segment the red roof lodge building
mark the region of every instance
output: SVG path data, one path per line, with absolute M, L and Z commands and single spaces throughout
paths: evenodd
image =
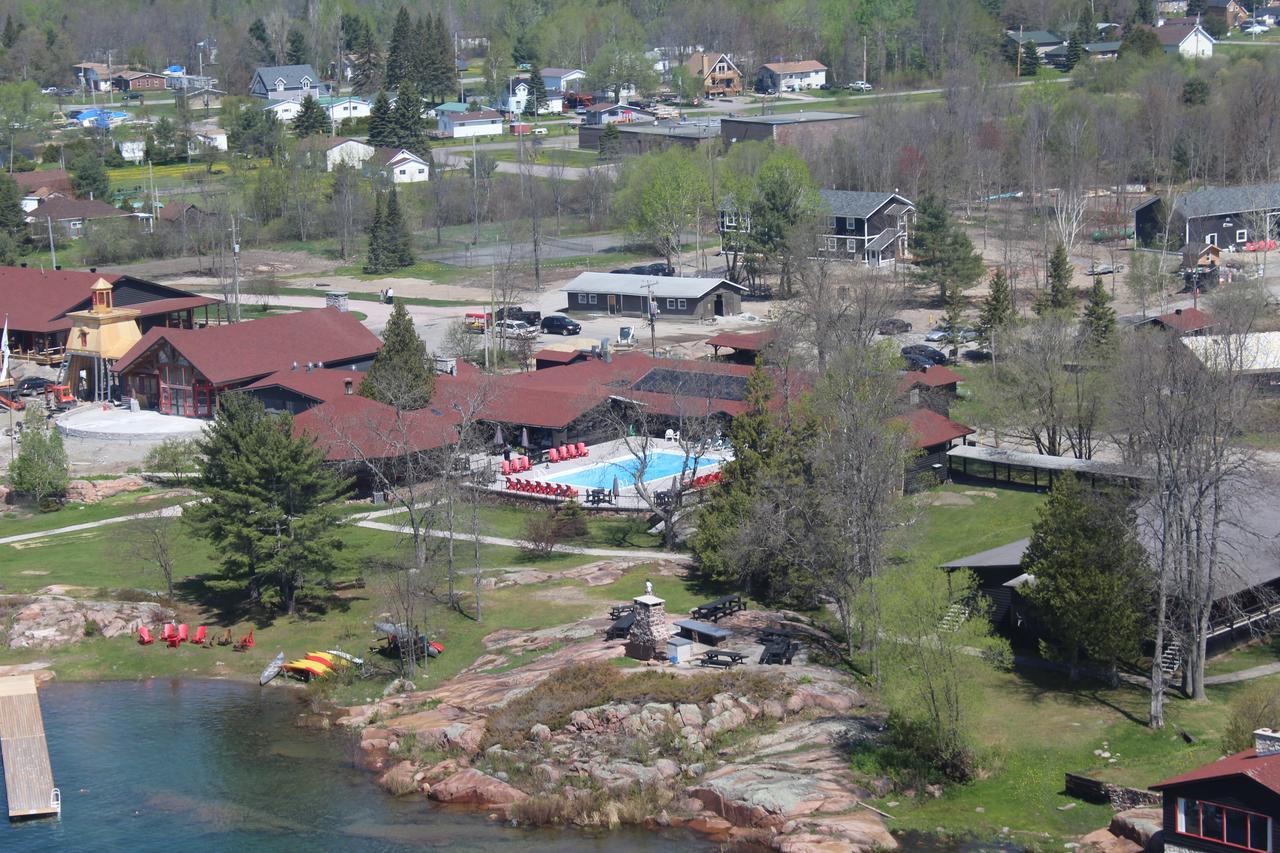
M 200 329 L 152 328 L 119 359 L 116 365 L 123 394 L 135 398 L 142 408 L 179 416 L 209 418 L 215 414 L 218 396 L 225 391 L 242 388 L 280 370 L 330 368 L 365 371 L 381 346 L 381 341 L 353 316 L 331 307 L 280 315 L 252 321 Z

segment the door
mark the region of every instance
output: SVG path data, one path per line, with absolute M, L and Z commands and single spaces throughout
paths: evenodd
M 717 294 L 715 298 L 714 307 L 714 315 L 721 317 L 725 316 L 724 299 L 724 294 Z
M 159 389 L 159 403 L 158 410 L 164 414 L 171 414 L 171 406 L 170 387 L 161 381 Z
M 1218 246 L 1218 237 L 1216 233 L 1205 235 L 1205 242 L 1207 245 Z
M 618 313 L 618 296 L 611 294 L 607 294 L 607 308 L 608 314 L 612 315 Z

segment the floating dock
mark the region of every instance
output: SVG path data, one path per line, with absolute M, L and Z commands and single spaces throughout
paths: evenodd
M 0 677 L 0 756 L 2 756 L 10 820 L 61 814 L 60 791 L 54 786 L 46 739 L 34 675 Z

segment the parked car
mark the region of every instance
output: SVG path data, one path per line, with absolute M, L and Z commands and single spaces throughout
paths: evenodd
M 554 314 L 544 317 L 541 321 L 541 331 L 550 334 L 558 334 L 564 336 L 576 335 L 580 334 L 582 328 L 579 323 L 563 315 Z
M 860 80 L 846 84 L 845 88 L 851 90 L 863 92 L 868 92 L 872 91 L 872 85 L 865 81 Z
M 925 337 L 926 342 L 969 343 L 977 338 L 977 331 L 967 327 L 961 327 L 953 331 L 951 327 L 943 324 L 932 329 Z
M 56 95 L 58 92 L 58 88 L 54 86 L 50 86 L 41 89 L 41 93 L 47 95 Z
M 675 275 L 675 268 L 663 262 L 659 262 L 647 265 L 641 268 L 639 267 L 634 269 L 643 269 L 643 274 L 670 277 Z
M 1086 275 L 1091 276 L 1112 275 L 1120 272 L 1124 269 L 1123 265 L 1114 265 L 1104 263 L 1092 264 L 1086 271 Z
M 548 131 L 546 127 L 535 127 L 531 130 L 532 135 L 541 136 L 547 135 Z
M 498 309 L 495 313 L 495 319 L 499 321 L 508 320 L 515 320 L 524 322 L 532 326 L 536 326 L 541 321 L 542 317 L 541 313 L 537 311 L 528 311 L 518 306 L 510 306 Z
M 498 322 L 497 328 L 502 336 L 509 339 L 530 339 L 535 338 L 539 334 L 538 329 L 521 320 L 503 320 Z
M 29 396 L 43 394 L 47 388 L 56 384 L 54 380 L 42 377 L 31 376 L 18 380 L 15 387 L 18 393 Z
M 979 363 L 992 361 L 993 356 L 990 351 L 978 349 L 970 349 L 962 352 L 962 357 L 966 360 Z
M 916 344 L 903 347 L 899 352 L 904 356 L 917 356 L 925 358 L 934 364 L 945 364 L 948 360 L 946 355 L 938 349 L 922 344 Z
M 585 116 L 588 112 L 586 108 L 581 106 L 574 109 L 575 114 L 581 116 Z
M 829 83 L 822 83 L 818 88 L 823 91 L 828 91 L 832 89 L 832 85 Z
M 1245 34 L 1256 35 L 1260 35 L 1269 31 L 1269 27 L 1261 24 L 1254 24 L 1242 30 Z
M 71 87 L 64 87 L 57 88 L 56 94 L 60 97 L 70 97 L 76 94 L 77 90 Z
M 907 371 L 924 371 L 933 365 L 933 362 L 923 356 L 912 354 L 904 354 L 902 357 L 906 365 Z
M 899 334 L 912 330 L 912 324 L 899 318 L 888 318 L 881 321 L 877 326 L 877 333 L 887 336 Z

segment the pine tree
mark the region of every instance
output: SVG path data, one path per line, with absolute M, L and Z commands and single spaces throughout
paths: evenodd
M 23 28 L 21 25 L 17 25 L 10 14 L 6 14 L 3 32 L 0 36 L 0 44 L 7 49 L 14 47 Z
M 287 38 L 286 54 L 285 58 L 286 64 L 293 65 L 308 64 L 308 53 L 306 39 L 301 31 L 295 28 L 289 30 Z
M 415 54 L 413 79 L 419 92 L 424 96 L 431 92 L 433 81 L 432 77 L 433 69 L 432 54 L 436 46 L 433 28 L 434 19 L 428 14 L 424 14 L 416 23 L 414 31 L 414 50 Z
M 547 92 L 544 80 L 539 69 L 535 67 L 531 71 L 528 84 L 529 88 L 529 96 L 526 104 L 525 115 L 536 116 L 547 107 Z
M 1075 678 L 1081 658 L 1086 655 L 1113 668 L 1118 661 L 1137 655 L 1149 625 L 1147 592 L 1151 588 L 1145 553 L 1135 535 L 1132 514 L 1121 502 L 1102 499 L 1086 491 L 1071 474 L 1058 477 L 1047 501 L 1041 508 L 1020 567 L 1036 579 L 1024 592 L 1048 627 L 1049 642 L 1061 649 Z
M 258 60 L 260 64 L 269 65 L 275 65 L 277 61 L 265 24 L 261 18 L 257 18 L 249 25 L 248 36 L 257 46 Z
M 621 141 L 621 133 L 616 124 L 611 122 L 605 126 L 599 137 L 598 146 L 599 159 L 606 162 L 614 161 L 619 155 Z
M 292 417 L 269 415 L 257 398 L 233 392 L 220 397 L 218 415 L 200 442 L 200 487 L 207 500 L 183 513 L 196 535 L 212 544 L 221 561 L 221 571 L 226 579 L 244 584 L 253 601 L 274 588 L 282 610 L 292 615 L 308 579 L 329 574 L 342 544 L 340 533 L 342 518 L 336 510 L 336 502 L 349 491 L 350 483 L 340 478 L 310 437 L 294 435 Z
M 109 179 L 102 159 L 90 151 L 86 151 L 74 158 L 70 165 L 72 187 L 76 196 L 80 198 L 101 199 L 108 195 L 109 189 Z
M 393 147 L 396 143 L 396 130 L 393 119 L 393 108 L 388 97 L 385 92 L 379 92 L 371 106 L 368 127 L 368 143 L 375 147 Z
M 407 9 L 401 6 L 397 14 L 393 27 L 387 53 L 385 80 L 387 89 L 398 91 L 405 81 L 412 79 L 415 73 L 413 68 L 414 52 L 414 28 Z
M 393 184 L 388 192 L 383 222 L 384 228 L 384 243 L 387 266 L 392 269 L 410 266 L 415 262 L 410 234 L 399 207 L 397 190 Z
M 1074 310 L 1075 294 L 1071 286 L 1073 272 L 1064 245 L 1059 242 L 1049 260 L 1048 289 L 1037 300 L 1034 309 L 1038 315 L 1042 315 L 1052 312 L 1065 312 Z
M 974 285 L 983 273 L 983 263 L 966 234 L 951 222 L 943 201 L 936 196 L 926 195 L 917 207 L 916 225 L 912 238 L 912 253 L 919 271 L 915 278 L 923 285 L 938 286 L 941 299 L 945 301 L 951 288 L 963 290 Z
M 355 93 L 366 96 L 378 90 L 382 77 L 381 56 L 378 43 L 368 22 L 362 18 L 355 18 L 352 27 L 355 31 L 348 36 L 353 41 L 351 50 L 354 55 L 354 62 L 352 72 L 352 86 Z
M 431 52 L 431 60 L 435 69 L 432 75 L 432 86 L 430 90 L 434 100 L 439 101 L 447 99 L 454 90 L 458 78 L 457 59 L 454 43 L 440 13 L 436 13 L 433 31 L 436 47 Z
M 1084 46 L 1079 36 L 1077 31 L 1072 34 L 1068 42 L 1065 60 L 1065 70 L 1070 71 L 1079 63 L 1084 56 Z
M 375 204 L 368 230 L 368 248 L 363 271 L 368 274 L 376 274 L 386 272 L 389 268 L 387 258 L 382 193 L 375 193 Z
M 1100 276 L 1095 276 L 1084 312 L 1084 333 L 1091 347 L 1097 350 L 1106 350 L 1113 342 L 1116 323 L 1116 312 L 1109 304 L 1111 299 Z
M 977 325 L 979 336 L 989 348 L 998 334 L 1012 325 L 1016 318 L 1015 308 L 1008 280 L 1003 268 L 997 268 L 990 279 L 989 292 L 982 304 Z
M 382 334 L 383 343 L 359 389 L 360 395 L 403 410 L 424 409 L 429 403 L 434 389 L 434 374 L 428 362 L 427 352 L 402 301 L 397 301 Z
M 294 133 L 300 139 L 312 135 L 328 133 L 330 122 L 327 114 L 314 96 L 308 95 L 302 100 L 300 111 L 293 121 L 291 126 Z
M 22 200 L 25 194 L 13 178 L 6 174 L 0 174 L 0 232 L 13 236 L 25 230 L 25 213 L 22 207 Z
M 1021 76 L 1035 76 L 1038 72 L 1041 60 L 1034 41 L 1028 40 L 1022 45 Z
M 426 131 L 423 115 L 424 107 L 416 86 L 411 80 L 405 80 L 400 88 L 391 118 L 393 146 L 407 149 L 416 153 L 425 149 Z

